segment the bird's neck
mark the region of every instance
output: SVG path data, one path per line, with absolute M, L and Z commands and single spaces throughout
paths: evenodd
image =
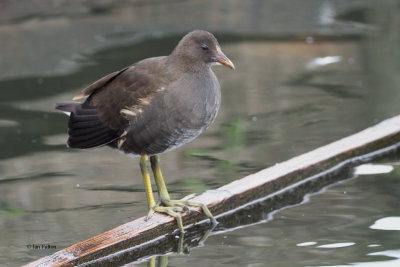
M 198 72 L 208 72 L 211 66 L 208 65 L 202 62 L 196 61 L 189 55 L 184 54 L 179 51 L 180 50 L 174 50 L 172 54 L 168 56 L 167 63 L 168 65 L 174 69 L 181 72 L 189 72 L 193 73 Z

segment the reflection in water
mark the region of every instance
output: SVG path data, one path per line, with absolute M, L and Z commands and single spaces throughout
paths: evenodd
M 251 242 L 248 247 L 245 243 L 238 248 L 255 250 L 258 234 L 265 232 L 265 239 L 269 235 L 273 236 L 272 231 L 286 231 L 295 225 L 300 226 L 300 231 L 290 231 L 289 234 L 298 235 L 302 238 L 310 238 L 317 240 L 294 244 L 289 240 L 277 240 L 275 244 L 284 243 L 282 250 L 264 247 L 264 255 L 257 259 L 263 262 L 262 267 L 271 260 L 271 266 L 321 266 L 343 267 L 347 266 L 368 267 L 397 267 L 400 263 L 400 251 L 395 249 L 391 250 L 378 250 L 383 245 L 377 244 L 368 244 L 368 242 L 381 240 L 388 247 L 398 248 L 398 236 L 389 235 L 383 236 L 365 230 L 369 227 L 364 223 L 357 223 L 356 219 L 369 221 L 370 217 L 358 212 L 364 207 L 367 214 L 371 212 L 368 208 L 356 204 L 364 203 L 370 196 L 383 204 L 391 198 L 379 200 L 379 193 L 372 190 L 367 192 L 363 189 L 370 188 L 377 180 L 381 183 L 388 183 L 388 186 L 397 186 L 400 182 L 400 169 L 396 169 L 397 175 L 390 179 L 382 175 L 373 177 L 364 176 L 336 186 L 322 194 L 313 196 L 309 202 L 301 206 L 277 212 L 273 221 L 269 221 L 267 225 L 251 222 L 251 218 L 258 216 L 251 211 L 247 210 L 247 216 L 243 213 L 243 221 L 248 227 L 238 227 L 233 226 L 236 231 L 222 226 L 223 230 L 214 232 L 223 241 L 227 236 L 248 238 Z M 199 266 L 196 261 L 208 256 L 211 251 L 215 249 L 218 253 L 224 251 L 219 243 L 210 242 L 204 247 L 205 251 L 191 256 L 192 260 L 186 260 L 190 265 Z M 374 226 L 383 223 L 382 228 L 388 228 L 388 223 L 392 226 L 398 224 L 400 217 L 390 217 L 377 220 Z M 359 200 L 350 207 L 342 204 L 339 198 L 333 198 L 333 202 L 329 201 L 333 194 L 342 193 L 342 199 Z M 327 208 L 325 215 L 319 214 L 314 219 L 311 211 L 320 206 Z M 172 266 L 179 264 L 179 255 L 175 256 L 169 255 Z M 283 259 L 279 257 L 279 252 L 284 253 L 290 249 L 292 257 Z M 235 263 L 242 266 L 246 264 L 246 260 L 237 255 Z M 307 211 L 311 218 L 307 220 L 301 218 L 300 214 Z M 270 249 L 278 255 L 270 259 L 266 251 Z M 396 202 L 398 195 L 394 189 L 389 195 L 396 198 L 391 200 Z M 377 207 L 375 214 L 379 216 L 381 204 L 375 203 Z M 288 216 L 287 223 L 279 226 L 279 222 Z M 226 261 L 226 256 L 221 255 L 220 263 Z M 159 262 L 164 263 L 167 256 L 162 256 Z M 342 262 L 349 262 L 352 258 L 357 260 L 346 265 Z M 324 222 L 328 225 L 323 228 L 324 218 L 332 223 Z M 300 247 L 300 256 L 293 246 Z M 258 231 L 250 231 L 255 225 Z M 337 259 L 332 259 L 332 252 L 336 255 Z M 344 224 L 342 220 L 347 220 L 350 224 Z M 347 194 L 343 194 L 343 189 L 348 190 Z M 366 192 L 361 195 L 354 192 Z M 331 242 L 340 240 L 349 242 Z M 282 237 L 281 233 L 274 236 Z M 230 241 L 235 246 L 240 245 Z M 340 255 L 352 254 L 346 257 Z M 321 258 L 315 261 L 313 257 Z M 324 265 L 317 264 L 325 261 Z M 315 212 L 322 212 L 321 208 Z M 222 217 L 221 224 L 225 223 Z M 230 218 L 226 221 L 235 221 Z M 394 211 L 399 207 L 393 207 Z M 351 213 L 355 217 L 349 217 Z M 310 225 L 306 226 L 308 220 Z M 304 235 L 299 233 L 305 231 Z M 242 231 L 241 235 L 236 233 Z M 339 203 L 336 207 L 334 203 Z M 207 250 L 207 246 L 212 247 Z
M 138 261 L 141 258 L 146 258 L 153 254 L 167 254 L 173 251 L 180 253 L 190 247 L 201 246 L 211 233 L 219 234 L 243 228 L 268 222 L 272 219 L 274 214 L 289 206 L 304 202 L 309 200 L 309 194 L 317 192 L 329 185 L 338 181 L 354 177 L 354 170 L 350 167 L 356 163 L 383 157 L 384 155 L 392 157 L 398 155 L 398 151 L 399 143 L 389 147 L 365 155 L 352 158 L 318 174 L 296 183 L 288 187 L 269 195 L 264 198 L 215 216 L 218 221 L 217 225 L 209 225 L 207 220 L 193 224 L 187 231 L 186 235 L 180 234 L 178 243 L 172 241 L 179 236 L 169 235 L 145 243 L 96 260 L 90 263 L 97 265 L 112 261 L 112 266 L 117 266 L 134 261 Z M 320 245 L 316 248 L 341 248 L 355 245 L 355 242 L 341 242 Z M 296 245 L 300 247 L 310 246 L 316 244 L 316 242 L 307 242 Z M 163 256 L 159 258 L 158 264 L 164 264 L 167 258 Z M 155 262 L 154 256 L 149 262 L 149 266 L 154 266 Z
M 153 256 L 149 261 L 147 265 L 149 267 L 167 267 L 168 265 L 168 256 Z M 156 266 L 156 262 L 157 260 L 157 264 Z
M 371 229 L 384 230 L 395 230 L 400 231 L 400 217 L 386 217 L 378 220 L 372 225 L 370 227 Z
M 348 267 L 352 266 L 357 267 L 396 267 L 400 266 L 400 250 L 387 250 L 389 251 L 385 251 L 370 253 L 366 255 L 371 256 L 383 256 L 391 258 L 396 258 L 393 260 L 373 261 L 367 262 L 356 262 L 345 265 L 331 265 L 317 266 L 320 267 Z
M 339 62 L 343 59 L 342 58 L 341 56 L 328 56 L 324 57 L 318 57 L 310 61 L 307 65 L 308 68 L 310 69 L 319 67 L 329 65 L 327 64 L 331 64 Z
M 364 165 L 357 166 L 355 169 L 354 174 L 357 175 L 367 175 L 378 174 L 389 173 L 394 170 L 394 167 L 390 165 L 386 165 L 370 164 L 362 164 Z
M 303 247 L 304 246 L 312 246 L 317 244 L 317 242 L 311 241 L 309 242 L 303 242 L 296 245 L 297 246 Z
M 338 248 L 347 247 L 355 245 L 355 243 L 353 242 L 346 242 L 342 243 L 337 243 L 321 245 L 317 246 L 317 248 Z
M 184 240 L 188 240 L 188 238 L 184 239 L 184 234 L 180 233 L 178 240 L 178 244 L 176 250 L 176 254 L 178 255 L 189 254 L 190 252 L 190 248 L 192 247 L 196 247 L 196 246 L 200 247 L 204 246 L 204 243 L 207 239 L 215 227 L 217 225 L 213 224 L 204 232 L 204 233 L 200 240 L 196 241 L 198 240 L 195 238 L 190 240 L 190 243 L 184 242 Z M 150 267 L 167 267 L 168 263 L 168 256 L 171 256 L 175 254 L 175 253 L 168 254 L 164 251 L 163 253 L 168 255 L 152 256 L 148 261 L 147 266 Z M 157 261 L 157 266 L 156 264 Z
M 121 266 L 125 264 L 133 263 L 133 265 L 138 262 L 148 261 L 147 266 L 155 266 L 156 261 L 159 261 L 157 266 L 166 267 L 168 260 L 168 256 L 177 255 L 189 254 L 191 248 L 204 246 L 204 243 L 210 235 L 214 229 L 216 225 L 204 223 L 200 223 L 184 233 L 180 233 L 163 236 L 157 238 L 130 248 L 123 250 L 105 257 L 96 259 L 82 265 L 85 266 Z
M 222 236 L 239 231 L 246 231 L 246 229 L 256 226 L 260 228 L 264 224 L 269 222 L 269 225 L 273 223 L 272 219 L 287 211 L 288 208 L 297 206 L 298 203 L 302 203 L 306 206 L 316 202 L 313 198 L 322 195 L 316 195 L 310 199 L 309 193 L 318 191 L 322 189 L 327 190 L 325 186 L 332 182 L 332 178 L 339 179 L 351 178 L 354 171 L 348 168 L 344 168 L 329 175 L 321 176 L 318 180 L 311 183 L 306 183 L 274 195 L 270 197 L 221 215 L 215 216 L 218 220 L 219 224 L 215 226 L 211 226 L 206 219 L 189 227 L 185 235 L 170 235 L 155 239 L 155 240 L 117 253 L 97 260 L 85 266 L 118 266 L 129 263 L 136 264 L 147 260 L 147 266 L 156 266 L 165 267 L 168 262 L 168 257 L 176 258 L 183 254 L 189 254 L 191 248 L 202 246 L 209 236 Z M 303 242 L 292 245 L 299 247 L 310 247 L 310 249 L 325 249 L 323 250 L 342 249 L 363 245 L 355 242 L 350 242 L 351 235 L 346 237 L 346 232 L 343 237 L 337 237 L 335 241 L 348 241 L 346 242 L 329 242 L 335 239 Z M 398 230 L 393 225 L 399 225 L 400 217 L 387 217 L 376 221 L 374 225 L 370 226 L 371 229 Z M 398 263 L 397 259 L 396 261 L 385 261 L 362 263 L 353 263 L 362 266 L 374 266 L 374 264 L 382 263 L 382 266 L 392 266 L 391 263 Z M 373 256 L 378 255 L 389 256 L 384 252 L 376 252 L 367 254 Z M 253 246 L 257 246 L 254 242 L 256 236 L 251 235 L 247 237 L 250 238 Z M 368 244 L 367 247 L 372 248 L 379 247 L 379 244 Z M 305 204 L 304 200 L 311 201 Z M 314 235 L 315 240 L 320 238 Z M 312 223 L 319 223 L 317 220 Z M 298 206 L 295 210 L 303 206 Z

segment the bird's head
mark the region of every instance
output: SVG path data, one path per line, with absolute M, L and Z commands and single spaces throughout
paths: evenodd
M 171 56 L 178 57 L 183 61 L 185 65 L 187 65 L 194 67 L 196 66 L 201 67 L 207 66 L 210 67 L 213 65 L 223 65 L 232 69 L 235 69 L 235 67 L 231 60 L 223 53 L 217 40 L 214 35 L 206 31 L 200 30 L 196 30 L 189 33 L 183 37 L 176 47 Z

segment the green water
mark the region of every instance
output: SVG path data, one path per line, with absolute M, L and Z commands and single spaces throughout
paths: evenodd
M 42 7 L 26 1 L 5 5 L 0 19 L 0 265 L 15 266 L 35 260 L 146 214 L 145 195 L 137 160 L 107 148 L 92 150 L 70 150 L 65 147 L 67 118 L 54 110 L 54 102 L 70 99 L 94 80 L 143 58 L 168 54 L 185 32 L 198 28 L 210 30 L 217 36 L 224 52 L 235 64 L 236 72 L 220 67 L 214 68 L 222 86 L 222 105 L 215 123 L 195 141 L 161 157 L 163 172 L 172 195 L 175 199 L 194 192 L 201 193 L 356 132 L 400 112 L 399 5 L 398 1 L 264 1 L 179 1 L 166 3 L 131 1 L 81 1 L 66 5 L 51 5 L 49 0 Z M 233 266 L 319 266 L 366 262 L 399 260 L 399 231 L 372 230 L 368 227 L 379 219 L 399 215 L 399 178 L 397 166 L 391 174 L 364 176 L 344 182 L 312 197 L 308 203 L 276 213 L 270 221 L 224 233 L 212 234 L 201 248 L 193 248 L 189 256 L 169 256 L 169 266 Z M 322 244 L 355 243 L 343 248 L 317 248 Z M 32 249 L 29 245 L 49 244 L 57 249 Z M 305 242 L 318 242 L 309 246 L 296 246 Z M 383 251 L 381 256 L 368 254 Z

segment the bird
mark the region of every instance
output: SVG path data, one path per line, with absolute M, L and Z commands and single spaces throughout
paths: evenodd
M 234 70 L 235 66 L 232 62 L 222 51 L 219 43 L 212 33 L 202 30 L 195 30 L 186 34 L 178 43 L 170 55 L 147 58 L 139 61 L 118 71 L 113 72 L 99 79 L 84 89 L 70 101 L 56 103 L 56 109 L 60 110 L 69 115 L 67 148 L 87 149 L 108 146 L 129 155 L 140 157 L 139 162 L 147 199 L 148 209 L 147 220 L 156 212 L 164 213 L 176 218 L 179 229 L 183 234 L 184 230 L 180 213 L 190 210 L 189 207 L 198 206 L 213 224 L 217 222 L 207 207 L 202 203 L 192 201 L 187 198 L 172 200 L 169 195 L 160 167 L 160 154 L 173 150 L 193 140 L 211 125 L 217 114 L 221 101 L 221 88 L 218 80 L 211 67 L 215 65 L 222 65 Z M 159 202 L 155 201 L 153 194 L 150 169 L 152 170 L 158 192 Z

